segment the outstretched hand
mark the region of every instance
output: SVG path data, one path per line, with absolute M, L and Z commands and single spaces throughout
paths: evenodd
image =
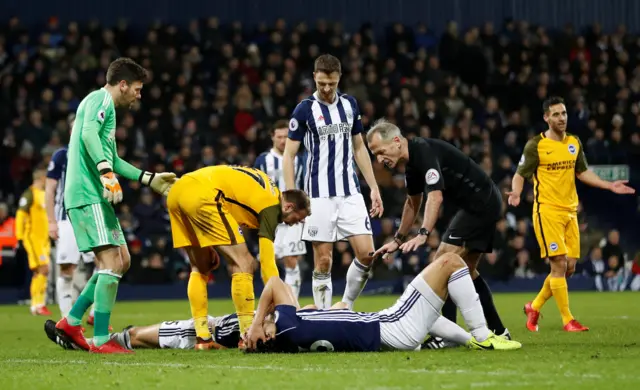
M 635 189 L 626 185 L 628 182 L 628 180 L 620 180 L 612 182 L 611 181 L 611 185 L 610 190 L 615 193 L 618 194 L 633 194 L 635 193 Z

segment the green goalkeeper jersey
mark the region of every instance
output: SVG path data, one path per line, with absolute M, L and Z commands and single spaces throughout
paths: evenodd
M 116 117 L 114 102 L 112 96 L 104 87 L 91 93 L 84 98 L 78 107 L 68 149 L 68 159 L 66 175 L 67 179 L 64 194 L 65 207 L 69 209 L 97 203 L 109 203 L 103 196 L 103 186 L 101 182 L 97 164 L 101 162 L 107 162 L 112 168 L 114 172 L 122 175 L 131 180 L 137 180 L 142 172 L 118 157 L 115 139 Z

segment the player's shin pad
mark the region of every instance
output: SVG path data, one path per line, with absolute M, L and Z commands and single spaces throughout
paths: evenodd
M 240 334 L 243 336 L 252 324 L 255 304 L 255 300 L 253 286 L 253 275 L 246 273 L 235 273 L 232 277 L 232 298 L 238 318 L 240 329 Z
M 188 287 L 188 297 L 197 337 L 207 340 L 211 338 L 211 334 L 208 327 L 207 317 L 208 311 L 207 275 L 204 275 L 198 272 L 192 271 L 189 278 Z

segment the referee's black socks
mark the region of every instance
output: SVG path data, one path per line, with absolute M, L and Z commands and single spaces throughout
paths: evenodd
M 489 287 L 481 275 L 473 280 L 474 286 L 479 297 L 487 323 L 487 327 L 497 335 L 502 335 L 506 330 L 502 322 L 494 304 L 491 291 Z M 455 304 L 449 296 L 442 307 L 442 316 L 455 323 L 456 323 L 457 317 L 457 308 Z

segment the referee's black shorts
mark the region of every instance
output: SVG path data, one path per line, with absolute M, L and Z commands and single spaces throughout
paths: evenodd
M 469 252 L 492 253 L 495 232 L 497 223 L 500 219 L 502 207 L 502 197 L 497 186 L 493 185 L 491 193 L 487 198 L 486 204 L 482 208 L 483 212 L 471 212 L 461 209 L 455 214 L 441 239 L 445 243 L 466 248 Z

